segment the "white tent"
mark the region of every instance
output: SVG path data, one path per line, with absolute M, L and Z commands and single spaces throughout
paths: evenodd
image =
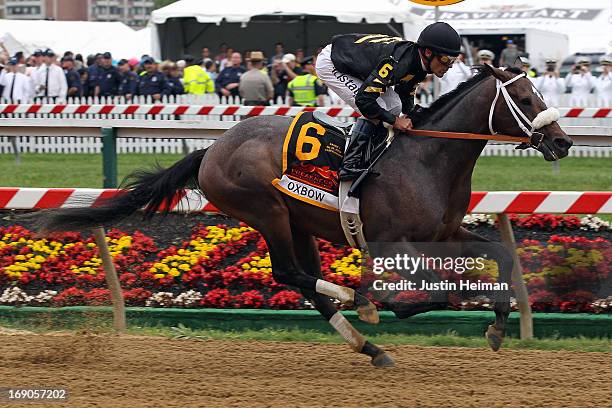
M 214 50 L 219 43 L 226 42 L 238 49 L 262 49 L 266 52 L 270 52 L 275 42 L 280 41 L 285 43 L 287 49 L 306 48 L 307 53 L 328 42 L 333 34 L 352 32 L 379 32 L 402 35 L 413 40 L 425 25 L 424 20 L 410 12 L 410 3 L 406 0 L 310 0 L 306 1 L 270 0 L 236 0 L 211 3 L 199 0 L 182 0 L 152 12 L 152 21 L 155 25 L 159 36 L 161 53 L 166 57 L 177 57 L 186 52 L 190 52 L 197 55 L 201 46 L 207 46 Z
M 486 0 L 467 0 L 462 3 L 441 7 L 439 19 L 447 22 L 460 31 L 479 29 L 494 29 L 499 30 L 505 28 L 512 29 L 519 28 L 523 29 L 532 28 L 566 34 L 569 38 L 569 52 L 606 52 L 612 51 L 612 0 L 591 0 L 580 2 L 573 0 L 498 0 L 494 1 Z M 431 21 L 435 18 L 434 8 L 411 3 L 411 11 Z
M 114 59 L 137 57 L 151 52 L 151 43 L 148 39 L 144 40 L 140 34 L 121 22 L 91 22 L 69 21 L 27 20 L 0 20 L 0 35 L 13 37 L 14 41 L 5 44 L 10 53 L 21 51 L 30 53 L 37 49 L 50 48 L 60 55 L 69 50 L 75 53 L 81 53 L 84 57 L 90 54 L 108 51 L 112 53 Z

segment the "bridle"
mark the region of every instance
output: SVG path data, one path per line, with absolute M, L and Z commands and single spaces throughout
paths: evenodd
M 560 115 L 556 108 L 551 107 L 541 112 L 531 122 L 527 117 L 520 109 L 509 94 L 506 87 L 521 78 L 527 78 L 524 72 L 504 82 L 496 78 L 496 94 L 489 111 L 489 129 L 492 136 L 497 134 L 493 127 L 493 115 L 500 93 L 501 93 L 511 113 L 519 127 L 527 136 L 530 140 L 526 143 L 522 143 L 518 148 L 526 148 L 530 147 L 539 150 L 544 139 L 544 133 L 535 131 L 558 120 Z
M 509 94 L 506 87 L 521 78 L 527 78 L 524 72 L 504 82 L 496 78 L 496 85 L 497 91 L 489 112 L 489 128 L 490 134 L 464 133 L 432 130 L 412 129 L 405 132 L 407 135 L 439 138 L 454 139 L 500 141 L 520 143 L 516 148 L 521 149 L 533 148 L 540 151 L 544 138 L 544 134 L 536 131 L 541 128 L 559 120 L 560 114 L 556 108 L 549 108 L 537 114 L 532 122 L 527 117 L 520 109 Z M 493 114 L 500 94 L 502 95 L 510 111 L 519 127 L 524 132 L 526 136 L 515 136 L 499 134 L 493 129 Z M 552 156 L 557 159 L 555 152 L 549 149 Z M 388 126 L 390 133 L 394 133 L 392 127 Z

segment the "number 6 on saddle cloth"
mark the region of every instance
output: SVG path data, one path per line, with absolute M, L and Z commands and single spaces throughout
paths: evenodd
M 282 155 L 282 176 L 272 181 L 273 185 L 282 192 L 301 201 L 332 211 L 339 211 L 339 184 L 338 171 L 341 166 L 349 131 L 351 124 L 340 122 L 321 112 L 301 112 L 294 119 L 285 137 Z M 369 168 L 373 163 L 372 158 L 378 158 L 385 149 L 388 144 L 384 143 L 387 135 L 387 129 L 380 127 L 385 132 L 379 131 L 370 141 L 362 157 L 362 168 Z M 368 174 L 367 170 L 354 184 L 358 184 Z

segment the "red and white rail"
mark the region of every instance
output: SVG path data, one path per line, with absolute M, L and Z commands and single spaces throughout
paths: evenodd
M 473 192 L 469 206 L 468 211 L 472 213 L 490 213 L 494 214 L 511 213 L 525 214 L 542 213 L 575 214 L 612 214 L 612 192 L 568 192 L 556 191 L 554 192 Z M 22 188 L 0 187 L 0 209 L 17 209 L 22 210 L 52 208 L 87 207 L 95 207 L 105 198 L 115 195 L 119 190 L 114 189 L 30 188 Z M 170 203 L 170 211 L 183 212 L 197 211 L 216 212 L 216 208 L 198 192 L 193 190 L 187 190 Z
M 0 104 L 0 114 L 65 114 L 112 115 L 198 115 L 202 116 L 213 115 L 227 116 L 238 115 L 246 116 L 273 115 L 293 116 L 302 111 L 322 111 L 333 117 L 356 117 L 361 116 L 349 107 L 322 107 L 318 108 L 304 107 L 274 106 L 213 105 L 158 104 Z M 612 108 L 589 108 L 565 107 L 559 109 L 561 117 L 572 118 L 612 118 Z

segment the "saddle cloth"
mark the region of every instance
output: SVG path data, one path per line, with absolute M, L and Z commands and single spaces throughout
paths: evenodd
M 338 171 L 342 162 L 346 141 L 346 137 L 342 130 L 316 119 L 312 112 L 301 112 L 293 120 L 285 137 L 282 155 L 282 177 L 273 180 L 272 184 L 282 192 L 301 201 L 332 211 L 339 211 L 338 202 L 339 186 Z

